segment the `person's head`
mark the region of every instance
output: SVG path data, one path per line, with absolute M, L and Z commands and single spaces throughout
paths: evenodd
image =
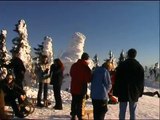
M 8 73 L 6 77 L 6 81 L 8 85 L 9 84 L 12 83 L 14 79 L 14 75 L 12 73 Z
M 19 53 L 17 51 L 13 51 L 12 54 L 13 57 L 19 57 Z
M 47 55 L 43 55 L 42 58 L 42 64 L 44 64 L 48 63 L 48 59 Z
M 106 62 L 106 68 L 110 71 L 112 71 L 114 68 L 113 62 L 112 61 L 108 59 Z
M 82 60 L 88 60 L 89 59 L 89 55 L 88 54 L 84 52 L 81 57 Z
M 54 59 L 54 64 L 57 66 L 59 66 L 61 62 L 62 61 L 58 58 Z
M 132 48 L 128 50 L 127 54 L 128 58 L 130 58 L 134 59 L 136 57 L 137 53 L 137 51 L 133 48 Z
M 57 59 L 54 59 L 54 64 L 59 67 L 63 70 L 64 70 L 64 66 L 60 59 L 59 58 L 55 58 Z

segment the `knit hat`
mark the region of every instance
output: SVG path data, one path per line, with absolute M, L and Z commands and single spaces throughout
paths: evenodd
M 90 59 L 89 58 L 89 55 L 88 54 L 84 52 L 81 57 L 81 59 L 86 60 Z

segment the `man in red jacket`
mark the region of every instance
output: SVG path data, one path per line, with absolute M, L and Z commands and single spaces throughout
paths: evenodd
M 72 120 L 74 120 L 76 115 L 77 115 L 78 119 L 81 120 L 82 120 L 82 115 L 83 107 L 82 109 L 83 99 L 85 99 L 85 97 L 87 90 L 87 82 L 88 84 L 91 80 L 91 71 L 89 67 L 88 66 L 87 60 L 89 59 L 89 55 L 87 53 L 83 53 L 81 57 L 81 59 L 80 59 L 75 63 L 71 66 L 70 72 L 71 78 L 71 91 L 72 97 L 71 108 L 71 112 Z

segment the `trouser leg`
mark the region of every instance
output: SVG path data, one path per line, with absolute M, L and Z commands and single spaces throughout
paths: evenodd
M 47 100 L 48 94 L 48 83 L 44 83 L 44 100 Z
M 135 120 L 136 118 L 136 113 L 135 115 L 137 104 L 137 102 L 129 102 L 129 106 L 130 114 L 130 118 L 131 120 Z
M 60 90 L 62 88 L 59 86 L 53 86 L 54 93 L 55 101 L 56 104 L 54 105 L 58 108 L 62 108 L 62 102 Z
M 106 112 L 108 111 L 107 104 L 107 100 L 98 100 L 92 99 L 93 108 L 93 112 L 94 120 L 104 120 Z
M 79 95 L 77 98 L 77 116 L 79 120 L 82 120 L 82 113 L 83 107 L 82 109 L 83 100 L 84 96 L 83 95 Z
M 127 106 L 127 102 L 120 102 L 119 105 L 119 111 L 120 109 L 119 114 L 119 118 L 120 120 L 124 120 L 125 118 L 126 110 Z
M 70 113 L 72 117 L 75 117 L 76 114 L 78 118 L 80 120 L 82 120 L 82 104 L 84 96 L 82 95 L 72 95 L 71 109 L 71 113 Z
M 84 98 L 82 100 L 82 116 L 86 115 L 85 114 L 86 101 L 86 96 L 84 96 Z
M 43 83 L 41 82 L 40 81 L 39 86 L 37 98 L 37 102 L 38 104 L 41 103 L 42 90 Z
M 10 104 L 15 114 L 18 114 L 20 110 L 19 109 L 17 104 L 13 95 L 8 95 L 5 97 L 5 101 L 9 104 Z
M 77 106 L 76 101 L 77 97 L 76 99 L 77 96 L 76 95 L 72 95 L 71 107 L 71 111 L 70 115 L 74 118 L 77 114 L 77 111 L 76 113 L 77 110 Z

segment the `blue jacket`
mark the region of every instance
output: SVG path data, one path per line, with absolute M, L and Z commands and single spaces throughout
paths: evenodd
M 102 67 L 99 67 L 95 68 L 95 69 L 92 76 L 91 85 L 91 98 L 94 99 L 103 100 L 107 100 L 108 98 L 108 93 L 112 86 L 111 83 L 110 75 L 106 68 Z

